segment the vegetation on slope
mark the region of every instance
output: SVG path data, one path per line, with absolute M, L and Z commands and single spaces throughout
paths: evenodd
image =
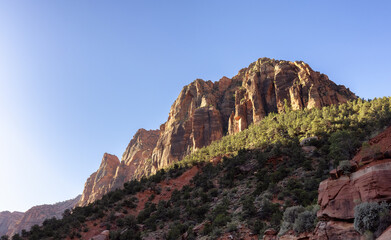
M 272 227 L 281 233 L 291 230 L 298 232 L 309 231 L 315 226 L 318 183 L 326 178 L 331 167 L 346 159 L 350 159 L 364 141 L 391 123 L 391 98 L 384 98 L 371 101 L 357 100 L 340 105 L 311 110 L 291 111 L 287 107 L 285 113 L 270 115 L 248 129 L 233 136 L 227 136 L 207 147 L 203 148 L 188 156 L 180 163 L 167 170 L 161 170 L 155 175 L 125 184 L 124 189 L 110 192 L 101 199 L 85 207 L 77 207 L 71 212 L 65 212 L 61 220 L 47 219 L 41 227 L 35 226 L 29 231 L 23 231 L 21 235 L 15 235 L 12 239 L 78 239 L 90 231 L 91 226 L 110 230 L 110 239 L 140 239 L 147 236 L 158 236 L 168 239 L 177 239 L 184 234 L 189 239 L 213 239 L 226 234 L 238 236 L 246 231 L 261 236 L 265 229 Z M 179 190 L 172 190 L 168 199 L 155 203 L 153 199 L 161 193 L 160 183 L 178 177 L 193 165 L 199 166 L 200 170 L 190 183 Z M 142 200 L 137 198 L 137 193 L 149 191 L 148 200 L 141 211 L 135 211 L 138 202 Z M 315 151 L 305 152 L 299 141 L 309 136 L 318 136 L 305 144 L 314 147 Z M 208 161 L 216 156 L 223 156 L 221 162 L 213 164 Z

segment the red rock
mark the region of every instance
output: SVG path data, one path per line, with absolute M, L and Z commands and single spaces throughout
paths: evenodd
M 339 86 L 330 81 L 326 75 L 314 71 L 306 64 L 300 61 L 296 62 L 282 61 L 262 58 L 243 69 L 233 78 L 224 77 L 215 82 L 198 79 L 184 87 L 171 107 L 167 121 L 160 126 L 160 130 L 153 131 L 139 130 L 129 144 L 123 156 L 120 164 L 116 162 L 110 170 L 104 170 L 103 175 L 98 176 L 98 172 L 102 173 L 103 166 L 87 180 L 80 205 L 84 205 L 98 199 L 104 194 L 117 188 L 121 188 L 126 181 L 137 179 L 154 173 L 158 170 L 181 160 L 190 153 L 210 144 L 214 141 L 221 139 L 226 133 L 233 134 L 246 129 L 250 124 L 259 122 L 263 118 L 270 113 L 284 111 L 285 100 L 293 110 L 318 107 L 334 104 L 343 103 L 351 99 L 356 99 L 355 95 L 343 86 Z
M 99 199 L 106 193 L 110 190 L 110 184 L 114 177 L 117 169 L 120 163 L 118 159 L 115 155 L 110 155 L 112 154 L 105 153 L 102 159 L 101 165 L 100 165 L 99 169 L 88 178 L 85 185 L 82 196 L 77 206 L 84 206 L 95 201 Z
M 346 239 L 353 240 L 360 240 L 361 238 L 360 234 L 356 231 L 355 230 L 353 226 L 353 223 L 337 221 L 329 221 L 327 222 L 320 222 L 318 223 L 313 235 L 311 238 L 313 240 L 348 240 Z
M 91 238 L 88 240 L 109 240 L 109 236 L 110 234 L 109 230 L 106 230 L 102 232 L 102 233 Z
M 328 179 L 320 183 L 319 189 L 318 204 L 320 205 L 320 209 L 318 213 L 318 217 L 326 217 L 349 220 L 354 218 L 354 209 L 355 205 L 361 202 L 376 201 L 382 201 L 391 200 L 391 185 L 389 184 L 391 181 L 391 162 L 378 162 L 378 164 L 372 165 L 351 174 L 351 176 L 342 176 L 336 180 Z
M 391 226 L 383 232 L 377 239 L 378 240 L 390 240 L 391 238 Z
M 264 235 L 277 235 L 277 231 L 275 229 L 271 228 L 270 228 L 266 230 L 265 229 Z

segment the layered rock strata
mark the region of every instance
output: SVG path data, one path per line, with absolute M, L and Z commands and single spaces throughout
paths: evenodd
M 167 121 L 161 126 L 159 131 L 148 131 L 147 138 L 139 138 L 140 134 L 136 133 L 133 139 L 140 139 L 140 142 L 148 142 L 148 144 L 136 145 L 137 141 L 132 140 L 124 154 L 120 163 L 116 164 L 117 169 L 114 174 L 110 171 L 106 171 L 111 181 L 105 181 L 104 185 L 95 182 L 96 176 L 91 175 L 86 184 L 80 205 L 85 205 L 101 197 L 103 193 L 121 187 L 124 182 L 131 179 L 149 175 L 173 163 L 181 160 L 186 155 L 215 141 L 220 139 L 226 134 L 234 134 L 247 128 L 250 124 L 257 123 L 270 113 L 275 112 L 281 112 L 288 108 L 295 110 L 319 107 L 335 104 L 343 103 L 356 97 L 350 90 L 329 80 L 326 75 L 313 71 L 306 63 L 299 61 L 293 62 L 276 60 L 262 57 L 247 68 L 240 70 L 238 74 L 232 78 L 224 77 L 216 82 L 198 79 L 184 87 L 171 107 Z M 93 189 L 94 184 L 101 187 Z M 94 192 L 99 189 L 99 193 Z
M 360 235 L 353 229 L 354 211 L 354 207 L 358 204 L 364 202 L 374 202 L 391 201 L 391 166 L 391 127 L 380 134 L 368 142 L 369 146 L 362 148 L 352 161 L 352 165 L 358 166 L 358 168 L 354 167 L 355 171 L 350 174 L 344 174 L 337 170 L 331 172 L 331 177 L 320 183 L 319 189 L 318 204 L 321 208 L 318 212 L 318 217 L 321 221 L 318 230 L 318 236 L 322 235 L 329 236 L 339 231 L 341 236 L 349 236 L 349 239 L 360 239 Z M 336 232 L 335 229 L 341 229 Z

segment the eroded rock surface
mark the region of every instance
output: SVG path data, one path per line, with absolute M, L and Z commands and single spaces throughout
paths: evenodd
M 341 175 L 335 170 L 331 172 L 332 177 L 320 183 L 319 189 L 318 204 L 321 208 L 318 212 L 318 217 L 328 226 L 335 226 L 332 228 L 323 228 L 323 232 L 328 235 L 335 232 L 340 232 L 339 236 L 343 236 L 343 232 L 346 231 L 346 236 L 350 236 L 354 230 L 352 227 L 346 228 L 348 222 L 351 226 L 354 218 L 354 207 L 358 204 L 364 202 L 374 202 L 391 201 L 391 159 L 389 155 L 391 148 L 391 126 L 383 132 L 369 141 L 369 145 L 362 148 L 357 155 L 353 158 L 353 162 L 359 166 L 354 173 Z M 342 237 L 334 239 L 344 239 Z M 342 224 L 345 227 L 341 228 Z M 353 239 L 360 239 L 358 238 L 350 238 Z
M 158 170 L 180 160 L 185 156 L 194 151 L 222 138 L 226 134 L 234 134 L 247 128 L 250 124 L 258 122 L 270 113 L 275 112 L 281 112 L 288 108 L 295 110 L 308 108 L 321 107 L 333 104 L 343 103 L 356 97 L 351 91 L 330 81 L 326 75 L 313 71 L 306 63 L 299 61 L 293 62 L 276 60 L 262 57 L 247 68 L 240 70 L 238 74 L 232 78 L 224 77 L 215 82 L 198 79 L 184 87 L 171 107 L 167 121 L 161 126 L 159 131 L 146 131 L 142 129 L 137 133 L 129 145 L 115 171 L 105 171 L 109 180 L 102 180 L 98 183 L 99 178 L 96 172 L 87 180 L 80 205 L 84 205 L 98 199 L 106 192 L 122 187 L 123 183 L 134 178 L 138 179 L 154 173 Z
M 356 97 L 351 91 L 343 86 L 337 85 L 328 79 L 326 75 L 314 71 L 304 62 L 279 61 L 266 58 L 262 58 L 252 64 L 247 68 L 240 70 L 238 74 L 231 79 L 224 77 L 217 82 L 205 81 L 199 79 L 184 87 L 179 96 L 171 108 L 168 120 L 161 128 L 161 134 L 152 155 L 153 167 L 153 172 L 174 162 L 179 161 L 186 155 L 197 149 L 208 145 L 213 141 L 220 139 L 226 133 L 233 134 L 246 129 L 250 124 L 258 122 L 270 113 L 284 111 L 286 107 L 296 110 L 308 108 L 321 107 L 329 105 L 343 103 Z
M 117 168 L 120 163 L 118 158 L 114 155 L 109 154 L 105 153 L 102 159 L 99 169 L 90 176 L 86 181 L 82 196 L 78 205 L 83 206 L 93 202 L 99 199 L 106 193 L 110 190 L 110 185 L 114 178 Z

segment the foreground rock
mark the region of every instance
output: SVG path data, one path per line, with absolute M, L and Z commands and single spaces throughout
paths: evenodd
M 143 176 L 147 176 L 172 163 L 182 160 L 184 156 L 213 142 L 220 139 L 226 134 L 234 134 L 247 128 L 250 124 L 258 122 L 270 113 L 275 112 L 284 112 L 286 107 L 294 110 L 309 109 L 342 103 L 357 98 L 350 90 L 329 80 L 326 75 L 313 71 L 306 63 L 299 61 L 293 62 L 262 58 L 239 71 L 237 75 L 232 78 L 224 77 L 215 82 L 198 79 L 184 87 L 171 107 L 167 121 L 161 126 L 159 131 L 147 131 L 140 129 L 133 138 L 125 152 L 120 163 L 114 163 L 115 171 L 105 171 L 107 180 L 102 181 L 94 174 L 87 180 L 80 205 L 85 205 L 101 197 L 106 192 L 122 187 L 123 183 L 134 178 L 138 179 Z
M 332 175 L 333 177 L 321 182 L 319 188 L 318 205 L 320 205 L 320 209 L 318 213 L 318 218 L 322 221 L 318 227 L 317 231 L 318 237 L 325 235 L 330 237 L 330 234 L 336 234 L 340 237 L 334 239 L 344 239 L 343 236 L 349 236 L 349 239 L 360 239 L 359 235 L 354 229 L 352 223 L 354 219 L 354 207 L 361 202 L 374 202 L 391 201 L 391 159 L 388 154 L 391 149 L 391 127 L 369 141 L 369 146 L 363 147 L 353 160 L 360 167 L 348 175 L 340 175 L 337 171 L 333 171 Z

